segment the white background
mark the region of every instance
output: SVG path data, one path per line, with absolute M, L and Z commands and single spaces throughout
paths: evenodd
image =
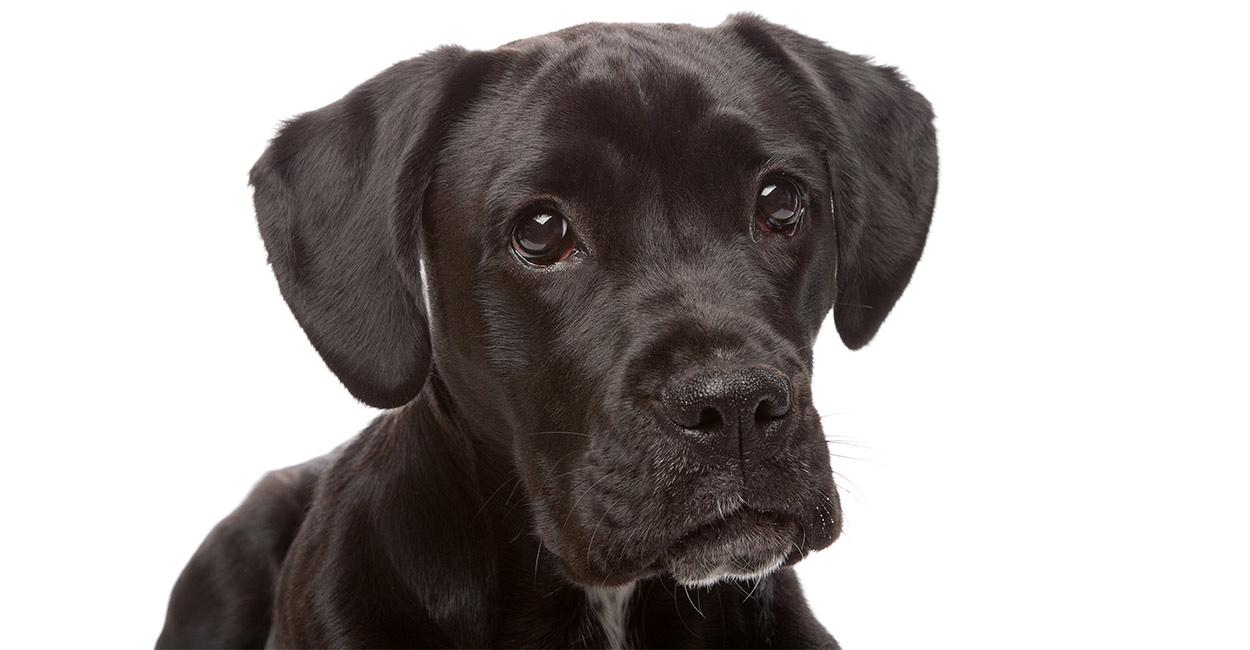
M 842 483 L 848 522 L 843 540 L 800 565 L 812 606 L 848 650 L 876 648 L 1244 648 L 1250 646 L 1247 372 L 1248 132 L 1246 21 L 1214 4 L 1045 3 L 1027 11 L 999 3 L 689 3 L 632 1 L 617 6 L 449 3 L 437 10 L 411 5 L 116 6 L 112 3 L 3 10 L 0 20 L 0 165 L 0 429 L 3 435 L 0 595 L 6 646 L 142 647 L 156 640 L 170 586 L 201 539 L 264 471 L 318 455 L 355 433 L 374 413 L 353 401 L 316 356 L 279 296 L 255 228 L 246 173 L 281 119 L 327 104 L 385 66 L 448 42 L 481 49 L 588 20 L 717 23 L 733 10 L 752 10 L 844 49 L 901 68 L 936 107 L 942 159 L 941 185 L 930 242 L 911 286 L 873 344 L 855 354 L 841 348 L 830 322 L 818 349 L 817 393 Z

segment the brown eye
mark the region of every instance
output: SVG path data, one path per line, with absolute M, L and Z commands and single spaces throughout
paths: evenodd
M 756 219 L 759 227 L 765 231 L 791 235 L 795 232 L 803 212 L 803 207 L 799 191 L 791 181 L 778 177 L 769 177 L 763 184 L 757 198 L 757 212 Z
M 524 218 L 516 227 L 512 236 L 512 248 L 527 263 L 537 266 L 548 266 L 568 258 L 574 250 L 573 240 L 565 218 L 553 212 L 544 212 Z

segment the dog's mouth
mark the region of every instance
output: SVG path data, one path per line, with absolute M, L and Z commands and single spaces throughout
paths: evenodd
M 777 513 L 761 512 L 749 509 L 741 509 L 728 516 L 698 527 L 680 538 L 669 553 L 666 570 L 680 583 L 687 586 L 705 586 L 726 578 L 737 579 L 751 579 L 763 576 L 783 565 L 792 553 L 801 552 L 797 545 L 801 527 L 790 518 Z

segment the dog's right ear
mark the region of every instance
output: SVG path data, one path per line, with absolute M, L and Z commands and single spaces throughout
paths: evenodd
M 444 135 L 476 93 L 490 64 L 487 54 L 450 46 L 392 66 L 333 104 L 299 116 L 284 125 L 252 169 L 250 175 L 258 221 L 271 264 L 282 293 L 315 349 L 353 395 L 373 407 L 388 408 L 406 404 L 420 392 L 429 371 L 430 341 L 418 270 L 420 219 L 424 194 Z

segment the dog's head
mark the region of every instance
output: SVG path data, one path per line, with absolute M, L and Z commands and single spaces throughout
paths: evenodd
M 908 282 L 924 245 L 936 190 L 937 159 L 930 107 L 896 73 L 748 15 L 711 29 L 664 25 L 586 25 L 479 53 L 447 47 L 392 67 L 331 105 L 286 124 L 252 172 L 259 222 L 283 294 L 316 348 L 354 396 L 376 407 L 403 406 L 427 384 L 465 433 L 509 449 L 526 489 L 538 533 L 573 580 L 587 584 L 617 584 L 665 571 L 687 584 L 760 575 L 833 542 L 842 520 L 825 441 L 810 390 L 813 342 L 830 309 L 843 342 L 856 349 L 871 339 Z

